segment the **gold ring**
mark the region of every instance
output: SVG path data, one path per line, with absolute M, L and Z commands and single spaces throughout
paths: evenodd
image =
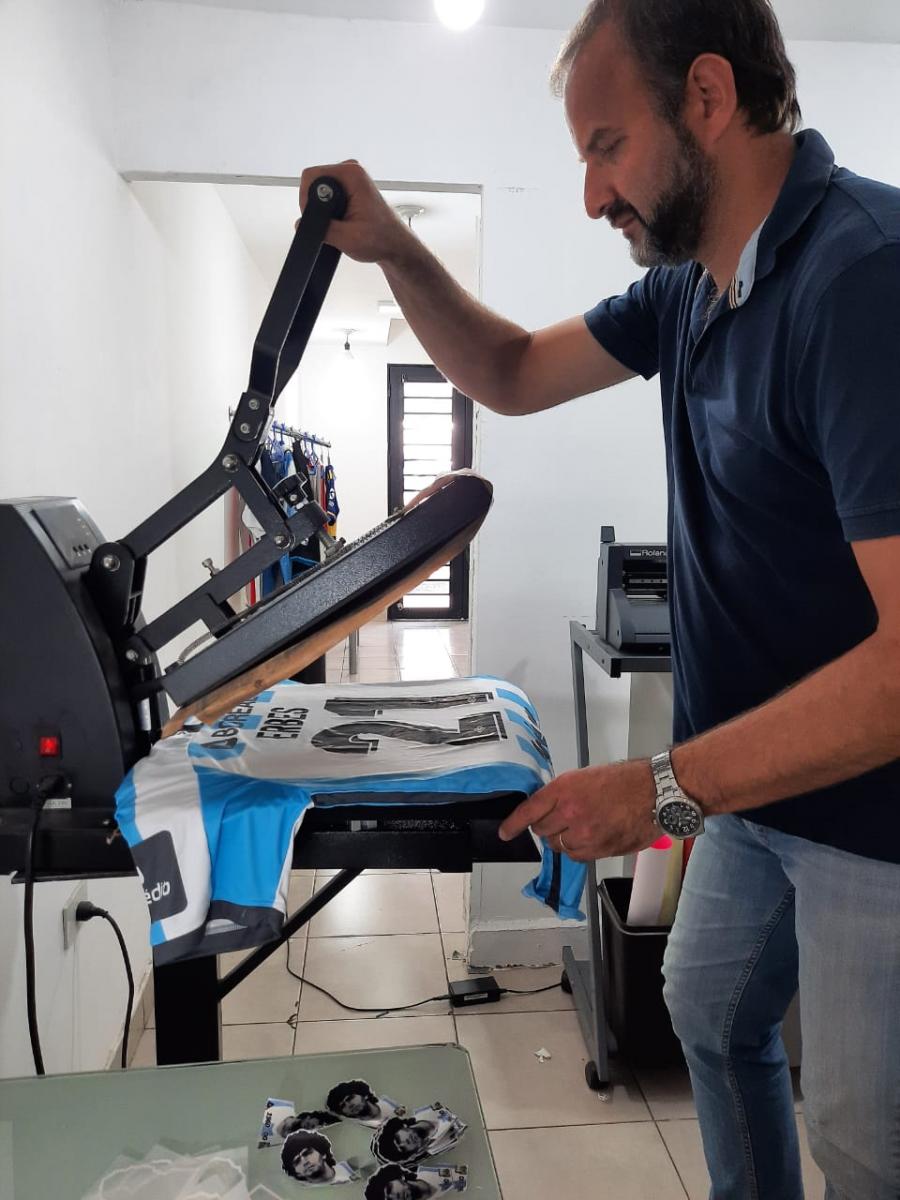
M 561 832 L 558 836 L 560 848 L 564 853 L 568 854 L 569 850 L 564 841 L 562 833 Z

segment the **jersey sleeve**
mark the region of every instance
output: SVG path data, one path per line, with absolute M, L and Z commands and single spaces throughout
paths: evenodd
M 629 370 L 649 379 L 659 372 L 659 314 L 660 292 L 663 281 L 659 268 L 653 268 L 641 279 L 632 284 L 625 293 L 602 301 L 585 314 L 585 321 L 590 332 L 609 354 Z
M 900 244 L 888 244 L 853 264 L 831 282 L 817 302 L 798 364 L 795 388 L 800 420 L 812 450 L 827 472 L 845 537 L 849 541 L 900 535 Z

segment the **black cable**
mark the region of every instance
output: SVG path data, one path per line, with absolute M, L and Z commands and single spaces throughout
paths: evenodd
M 357 1007 L 345 1004 L 326 989 L 292 970 L 288 956 L 287 967 L 288 973 L 297 980 L 325 995 L 341 1008 L 350 1012 L 370 1014 L 375 1013 L 377 1018 L 392 1012 L 406 1011 L 434 1001 L 450 1000 L 449 993 L 431 997 L 413 1004 L 386 1008 L 367 1008 Z M 296 1014 L 292 1014 L 286 1023 L 294 1024 L 296 1020 Z
M 105 910 L 87 901 L 81 901 L 76 907 L 75 915 L 76 921 L 83 922 L 96 917 L 101 917 L 111 925 L 119 944 L 123 959 L 128 986 L 128 997 L 124 1027 L 121 1060 L 122 1069 L 127 1069 L 127 1060 L 128 1044 L 134 997 L 134 983 L 132 970 L 126 944 L 120 928 L 114 918 Z
M 561 982 L 539 988 L 523 990 L 510 988 L 500 988 L 501 994 L 535 995 L 562 987 Z
M 288 973 L 293 977 L 304 984 L 325 995 L 341 1008 L 346 1011 L 370 1014 L 375 1012 L 376 1018 L 395 1012 L 407 1011 L 431 1002 L 452 999 L 449 993 L 432 997 L 407 1005 L 382 1008 L 362 1008 L 345 1004 L 326 989 L 302 976 L 291 968 L 288 953 L 287 966 Z M 537 994 L 561 987 L 561 982 L 535 989 L 523 990 L 508 988 L 499 988 L 500 994 L 509 994 L 528 995 Z M 288 1018 L 286 1023 L 292 1026 L 296 1025 L 298 1019 L 296 1012 Z
M 26 997 L 28 1028 L 36 1074 L 42 1077 L 45 1073 L 37 1020 L 35 978 L 35 953 L 33 923 L 34 879 L 35 853 L 40 816 L 43 805 L 43 800 L 33 803 L 33 819 L 29 829 L 26 849 L 25 868 L 24 915 L 24 931 L 26 974 Z

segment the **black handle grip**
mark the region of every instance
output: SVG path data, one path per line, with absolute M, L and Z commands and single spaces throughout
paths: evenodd
M 270 409 L 298 366 L 320 311 L 340 258 L 340 251 L 323 243 L 331 220 L 342 218 L 346 211 L 347 195 L 343 185 L 333 177 L 321 176 L 311 183 L 305 208 L 254 344 L 248 391 L 268 401 Z

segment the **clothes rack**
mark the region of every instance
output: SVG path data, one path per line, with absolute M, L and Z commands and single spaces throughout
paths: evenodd
M 319 438 L 316 434 L 303 431 L 282 422 L 273 421 L 269 432 L 282 435 L 294 441 L 304 441 L 328 449 L 332 448 L 332 442 Z M 229 419 L 234 419 L 235 409 L 229 407 Z
M 281 434 L 293 441 L 304 441 L 323 448 L 331 449 L 331 442 L 318 438 L 315 434 L 311 434 L 297 429 L 281 422 L 273 422 L 270 431 L 276 434 Z

